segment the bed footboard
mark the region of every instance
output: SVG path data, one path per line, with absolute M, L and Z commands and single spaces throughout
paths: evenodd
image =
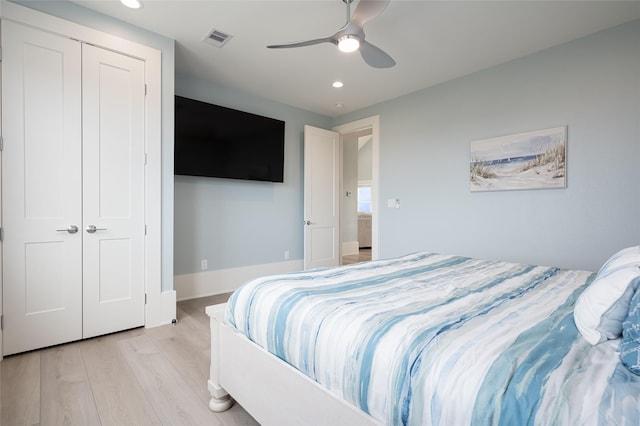
M 354 426 L 382 426 L 379 422 L 345 401 L 339 398 L 294 368 L 252 342 L 223 323 L 225 304 L 206 307 L 206 313 L 210 316 L 211 332 L 211 362 L 208 388 L 211 394 L 210 409 L 215 412 L 223 411 L 231 407 L 236 399 L 251 416 L 262 425 L 269 426 L 288 424 L 294 424 L 298 426 L 333 426 L 339 424 Z M 282 401 L 287 401 L 286 410 L 282 408 Z
M 215 412 L 222 412 L 230 408 L 234 402 L 230 395 L 220 386 L 220 349 L 219 328 L 223 321 L 226 305 L 226 304 L 211 305 L 206 308 L 206 314 L 210 317 L 211 339 L 211 352 L 210 375 L 208 382 L 208 387 L 211 397 L 209 404 L 209 408 Z

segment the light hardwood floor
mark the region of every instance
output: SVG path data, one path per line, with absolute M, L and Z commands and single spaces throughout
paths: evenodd
M 206 306 L 227 301 L 229 294 L 179 302 L 177 306 L 178 324 L 147 329 L 141 328 L 7 357 L 0 364 L 0 422 L 1 426 L 28 425 L 217 425 L 233 426 L 258 424 L 237 403 L 225 413 L 213 413 L 208 408 L 209 395 L 206 384 L 209 376 L 210 346 L 209 320 L 204 311 Z
M 361 248 L 358 254 L 352 255 L 347 255 L 342 257 L 342 264 L 344 265 L 361 262 L 366 261 L 371 261 L 371 248 Z

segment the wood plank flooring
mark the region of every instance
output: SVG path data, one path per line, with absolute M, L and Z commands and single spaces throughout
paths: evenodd
M 356 263 L 366 261 L 371 261 L 371 248 L 360 248 L 358 254 L 350 255 L 346 255 L 342 257 L 342 264 L 344 265 Z
M 7 357 L 0 364 L 0 426 L 27 425 L 171 425 L 254 426 L 258 423 L 237 403 L 225 413 L 213 413 L 208 409 L 209 393 L 207 389 L 210 354 L 209 320 L 204 311 L 206 306 L 226 301 L 229 295 L 220 295 L 180 302 L 177 306 L 178 324 L 147 329 L 141 328 Z

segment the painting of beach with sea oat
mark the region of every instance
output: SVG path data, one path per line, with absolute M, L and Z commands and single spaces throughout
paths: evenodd
M 485 191 L 566 188 L 566 154 L 567 126 L 558 127 L 479 140 L 472 140 L 470 146 L 470 191 Z

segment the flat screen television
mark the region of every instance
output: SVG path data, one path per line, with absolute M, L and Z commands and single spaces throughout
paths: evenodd
M 278 182 L 283 182 L 284 152 L 284 121 L 278 120 L 178 96 L 175 96 L 175 131 L 174 174 L 183 175 Z

